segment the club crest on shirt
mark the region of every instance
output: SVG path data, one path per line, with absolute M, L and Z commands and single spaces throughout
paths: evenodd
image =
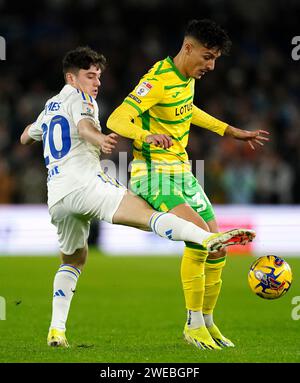
M 148 94 L 149 92 L 152 88 L 153 87 L 149 82 L 145 81 L 138 86 L 136 90 L 136 94 L 142 97 Z

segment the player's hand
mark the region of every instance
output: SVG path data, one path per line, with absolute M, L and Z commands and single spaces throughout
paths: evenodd
M 264 142 L 265 143 L 269 141 L 269 136 L 268 138 L 269 133 L 268 131 L 262 130 L 251 131 L 243 130 L 229 126 L 228 126 L 225 132 L 226 135 L 229 135 L 236 139 L 240 140 L 247 141 L 251 148 L 251 149 L 255 150 L 255 145 L 264 146 Z
M 107 154 L 111 154 L 117 143 L 116 137 L 117 139 L 117 134 L 113 133 L 108 134 L 110 135 L 103 135 L 103 141 L 101 145 L 101 151 Z
M 243 140 L 247 140 L 249 145 L 251 148 L 251 149 L 255 150 L 255 145 L 265 146 L 264 145 L 264 143 L 268 141 L 269 141 L 269 137 L 267 137 L 265 136 L 270 134 L 269 133 L 268 131 L 261 130 L 257 130 L 255 131 L 249 131 L 249 138 L 247 138 Z
M 157 146 L 167 149 L 173 145 L 172 138 L 165 134 L 152 134 L 154 135 L 149 135 L 145 138 L 145 142 Z

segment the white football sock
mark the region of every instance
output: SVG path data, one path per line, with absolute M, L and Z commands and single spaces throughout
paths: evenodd
M 214 324 L 213 319 L 213 314 L 203 314 L 204 319 L 206 327 L 210 327 Z
M 149 224 L 153 232 L 165 238 L 176 241 L 184 241 L 193 242 L 198 244 L 202 244 L 203 240 L 209 237 L 212 233 L 206 231 L 194 224 L 181 218 L 180 218 L 173 214 L 169 213 L 164 213 L 156 212 L 152 214 L 150 219 Z
M 52 318 L 50 328 L 55 328 L 65 330 L 65 326 L 67 319 L 70 306 L 75 290 L 78 278 L 80 275 L 81 271 L 77 268 L 71 265 L 66 264 L 62 264 L 58 270 L 55 276 L 54 280 L 54 284 L 52 310 Z
M 193 329 L 198 328 L 205 325 L 204 319 L 203 316 L 202 311 L 197 311 L 187 310 L 187 322 L 188 328 Z

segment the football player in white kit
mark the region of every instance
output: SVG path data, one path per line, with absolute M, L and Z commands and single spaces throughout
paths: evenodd
M 86 47 L 79 47 L 65 55 L 63 62 L 63 70 L 66 84 L 58 94 L 47 101 L 44 109 L 35 122 L 25 128 L 20 140 L 22 144 L 30 144 L 36 141 L 43 141 L 45 163 L 48 170 L 48 206 L 52 224 L 56 225 L 62 262 L 54 278 L 52 312 L 52 317 L 47 340 L 49 346 L 69 347 L 65 334 L 68 313 L 77 282 L 87 258 L 88 250 L 87 244 L 91 218 L 97 218 L 111 223 L 131 226 L 144 230 L 150 230 L 163 237 L 173 240 L 182 240 L 201 244 L 210 251 L 217 251 L 221 248 L 235 244 L 245 244 L 255 238 L 255 233 L 247 229 L 235 229 L 222 233 L 210 233 L 204 223 L 203 229 L 170 213 L 156 212 L 142 199 L 132 194 L 115 179 L 103 172 L 99 159 L 100 151 L 111 153 L 115 146 L 117 135 L 113 133 L 106 135 L 102 133 L 98 117 L 98 107 L 96 99 L 100 85 L 100 77 L 106 62 L 104 56 Z M 148 135 L 144 139 L 147 143 L 166 148 L 172 145 L 171 138 L 162 134 L 157 135 Z

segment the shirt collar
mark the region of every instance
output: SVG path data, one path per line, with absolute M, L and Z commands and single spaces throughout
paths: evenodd
M 66 95 L 70 94 L 76 90 L 79 94 L 79 90 L 69 84 L 66 84 L 62 89 L 60 93 L 62 95 Z
M 172 57 L 170 56 L 169 55 L 166 59 L 167 62 L 169 63 L 173 70 L 180 79 L 185 82 L 189 81 L 190 79 L 185 77 L 178 69 L 175 65 Z

